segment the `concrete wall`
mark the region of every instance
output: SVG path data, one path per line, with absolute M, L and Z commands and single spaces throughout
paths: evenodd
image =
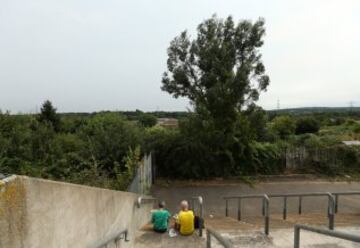
M 19 176 L 0 181 L 0 247 L 8 248 L 21 247 L 33 248 L 50 247 L 88 247 L 124 229 L 129 229 L 129 236 L 130 242 L 121 242 L 120 247 L 134 247 L 135 232 L 138 228 L 149 221 L 152 204 L 146 204 L 138 209 L 135 203 L 139 195 L 132 193 L 116 191 L 58 182 Z

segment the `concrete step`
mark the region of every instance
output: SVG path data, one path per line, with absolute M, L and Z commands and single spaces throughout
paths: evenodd
M 243 221 L 238 221 L 232 218 L 228 217 L 224 217 L 214 216 L 216 217 L 208 218 L 210 217 L 205 218 L 205 227 L 210 227 L 215 230 L 225 230 L 229 231 L 234 230 L 250 230 L 256 228 L 253 224 Z
M 326 215 L 317 213 L 311 213 L 309 214 L 301 214 L 303 215 L 292 214 L 288 215 L 286 221 L 293 224 L 297 223 L 313 225 L 322 226 L 327 226 L 328 224 L 328 219 Z M 343 213 L 335 215 L 335 227 L 357 226 L 360 226 L 360 214 L 350 213 Z M 283 217 L 282 216 L 278 215 L 275 215 L 271 217 L 273 218 L 280 219 Z
M 213 216 L 205 218 L 205 226 L 210 227 L 215 230 L 228 239 L 234 244 L 234 247 L 251 248 L 264 248 L 266 247 L 273 248 L 277 247 L 282 248 L 292 248 L 294 239 L 293 229 L 294 223 L 310 224 L 308 225 L 327 227 L 327 217 L 322 214 L 304 214 L 300 215 L 294 214 L 288 214 L 287 219 L 283 221 L 282 215 L 276 214 L 271 215 L 270 222 L 270 236 L 264 235 L 264 218 L 261 216 L 244 216 L 241 221 L 229 217 Z M 205 241 L 206 231 L 204 230 L 204 237 L 199 237 L 197 232 L 190 236 L 177 236 L 173 238 L 169 237 L 168 233 L 161 234 L 155 233 L 152 230 L 138 230 L 135 241 L 135 247 L 140 248 L 165 247 L 194 248 L 205 247 Z M 323 248 L 335 248 L 360 247 L 360 244 L 358 244 L 313 233 L 302 231 L 301 236 L 302 247 Z M 359 233 L 360 229 L 360 215 L 356 214 L 338 214 L 336 217 L 336 229 L 347 232 L 355 233 Z M 222 247 L 216 240 L 212 240 L 213 247 Z
M 235 248 L 239 247 L 244 248 L 294 248 L 294 236 L 293 229 L 288 228 L 286 229 L 276 229 L 271 232 L 269 236 L 266 236 L 263 232 L 258 230 L 248 231 L 220 231 L 223 237 L 228 238 Z M 305 248 L 359 248 L 360 244 L 351 242 L 314 233 L 303 231 L 301 231 L 301 247 Z M 359 233 L 360 229 L 359 227 L 342 227 L 337 229 L 337 230 L 350 233 L 357 234 Z M 213 239 L 214 248 L 223 247 L 214 240 Z
M 237 221 L 237 219 L 230 217 L 226 217 L 214 216 L 213 218 L 205 217 L 205 223 L 210 226 L 217 230 L 217 229 L 222 230 L 220 229 L 228 230 L 232 229 L 247 230 L 262 230 L 264 227 L 264 217 L 260 216 L 246 216 L 242 217 L 241 221 Z M 304 214 L 300 215 L 296 214 L 288 214 L 286 220 L 283 220 L 283 216 L 280 214 L 272 214 L 270 217 L 270 229 L 277 229 L 292 228 L 296 224 L 304 224 L 327 227 L 328 225 L 328 219 L 326 215 L 318 213 L 311 213 L 309 214 Z M 335 217 L 335 227 L 360 226 L 360 214 L 347 213 L 345 214 L 337 214 Z
M 266 247 L 273 248 L 277 247 L 282 248 L 293 248 L 294 237 L 293 228 L 295 223 L 310 224 L 308 225 L 327 227 L 327 217 L 322 214 L 305 214 L 301 215 L 293 214 L 289 214 L 286 220 L 282 220 L 282 215 L 272 215 L 270 221 L 270 236 L 264 235 L 264 221 L 263 217 L 244 217 L 240 222 L 232 218 L 225 218 L 218 217 L 211 219 L 207 219 L 207 224 L 216 230 L 233 243 L 234 247 L 250 248 L 261 248 Z M 301 236 L 301 247 L 334 248 L 360 247 L 360 244 L 350 242 L 313 233 L 302 231 Z M 358 234 L 360 230 L 360 215 L 356 214 L 338 214 L 336 217 L 336 230 Z M 223 247 L 214 240 L 213 240 L 214 247 Z
M 196 232 L 190 236 L 181 236 L 179 235 L 175 237 L 171 238 L 168 233 L 159 234 L 152 231 L 138 231 L 136 236 L 135 243 L 135 248 L 170 248 L 205 248 L 205 239 L 200 237 Z

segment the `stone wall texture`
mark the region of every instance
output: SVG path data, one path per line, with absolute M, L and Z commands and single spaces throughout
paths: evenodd
M 90 247 L 125 229 L 129 231 L 129 242 L 120 241 L 117 247 L 134 247 L 135 233 L 141 226 L 149 221 L 152 203 L 145 204 L 138 208 L 136 204 L 137 199 L 140 195 L 132 193 L 109 190 L 27 177 L 23 176 L 13 176 L 0 181 L 0 248 L 10 248 L 25 247 L 29 248 L 56 247 Z

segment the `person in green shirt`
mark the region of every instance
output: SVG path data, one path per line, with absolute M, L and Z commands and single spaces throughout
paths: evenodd
M 152 216 L 151 223 L 153 224 L 153 228 L 155 232 L 163 233 L 167 231 L 168 230 L 169 222 L 171 216 L 169 212 L 165 209 L 165 202 L 160 202 L 159 205 L 159 209 L 152 212 Z

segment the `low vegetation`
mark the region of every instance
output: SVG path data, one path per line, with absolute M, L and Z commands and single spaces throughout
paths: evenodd
M 7 113 L 0 113 L 0 172 L 4 174 L 22 174 L 32 176 L 66 181 L 110 188 L 123 189 L 127 186 L 134 170 L 134 163 L 141 159 L 140 148 L 142 144 L 144 129 L 143 125 L 133 121 L 129 121 L 123 116 L 115 113 L 101 113 L 85 118 L 80 116 L 66 117 L 60 117 L 49 101 L 43 104 L 40 115 L 11 115 Z

